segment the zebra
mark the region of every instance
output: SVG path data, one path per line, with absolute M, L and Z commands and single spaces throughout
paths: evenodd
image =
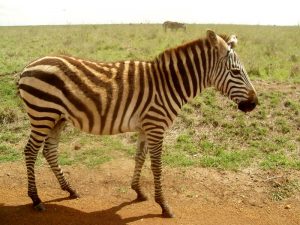
M 138 201 L 148 200 L 140 185 L 140 176 L 146 155 L 150 153 L 151 169 L 154 176 L 155 200 L 161 207 L 163 217 L 173 217 L 174 215 L 163 193 L 161 179 L 162 167 L 161 163 L 163 139 L 165 132 L 171 125 L 184 104 L 189 102 L 206 88 L 212 86 L 223 94 L 233 100 L 243 112 L 251 112 L 258 103 L 257 94 L 249 78 L 234 49 L 237 42 L 236 36 L 217 35 L 214 31 L 208 30 L 205 37 L 184 44 L 164 51 L 151 61 L 140 61 L 98 62 L 67 56 L 48 56 L 40 58 L 27 65 L 21 73 L 18 85 L 19 94 L 23 102 L 31 124 L 31 130 L 28 141 L 24 149 L 28 181 L 28 195 L 32 200 L 34 209 L 41 211 L 45 208 L 37 192 L 35 177 L 34 166 L 39 149 L 43 146 L 43 154 L 57 178 L 62 190 L 69 192 L 71 199 L 79 196 L 76 190 L 68 183 L 58 163 L 58 155 L 57 151 L 60 133 L 67 121 L 80 130 L 88 133 L 100 135 L 109 135 L 132 131 L 139 132 L 138 146 L 135 158 L 135 167 L 130 187 L 136 192 Z
M 174 30 L 183 29 L 185 32 L 186 30 L 186 25 L 183 23 L 174 22 L 170 21 L 165 21 L 163 24 L 163 28 L 165 32 L 166 32 L 169 27 L 170 30 Z

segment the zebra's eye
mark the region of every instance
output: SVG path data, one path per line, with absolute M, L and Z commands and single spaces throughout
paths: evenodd
M 232 71 L 233 75 L 237 75 L 241 74 L 241 73 L 240 69 L 231 69 L 231 73 Z

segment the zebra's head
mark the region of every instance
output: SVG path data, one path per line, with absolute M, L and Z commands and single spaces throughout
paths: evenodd
M 244 67 L 241 63 L 238 56 L 234 50 L 234 48 L 237 44 L 237 38 L 235 35 L 227 36 L 219 36 L 214 32 L 208 29 L 207 34 L 207 38 L 211 44 L 217 52 L 217 58 L 215 64 L 216 65 L 210 78 L 210 82 L 212 86 L 213 86 L 223 94 L 227 96 L 236 103 L 238 104 L 238 108 L 244 112 L 248 112 L 254 109 L 258 103 L 256 92 L 250 80 Z

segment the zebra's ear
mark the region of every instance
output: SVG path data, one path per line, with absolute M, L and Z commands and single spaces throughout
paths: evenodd
M 212 45 L 212 46 L 216 47 L 218 44 L 218 40 L 217 35 L 214 31 L 210 30 L 207 30 L 206 35 L 207 33 L 207 37 L 209 41 Z
M 237 44 L 238 40 L 236 35 L 232 35 L 229 37 L 229 41 L 228 39 L 227 43 L 231 48 L 235 48 Z

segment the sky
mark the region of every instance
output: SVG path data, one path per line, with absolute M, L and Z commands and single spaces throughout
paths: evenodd
M 46 1 L 40 0 L 0 0 L 0 26 L 27 25 L 41 25 L 72 24 L 100 24 L 123 23 L 161 23 L 167 20 L 188 23 L 198 23 L 202 24 L 211 23 L 231 24 L 276 25 L 300 25 L 300 2 L 296 0 L 212 0 L 146 0 L 79 0 L 50 0 Z

